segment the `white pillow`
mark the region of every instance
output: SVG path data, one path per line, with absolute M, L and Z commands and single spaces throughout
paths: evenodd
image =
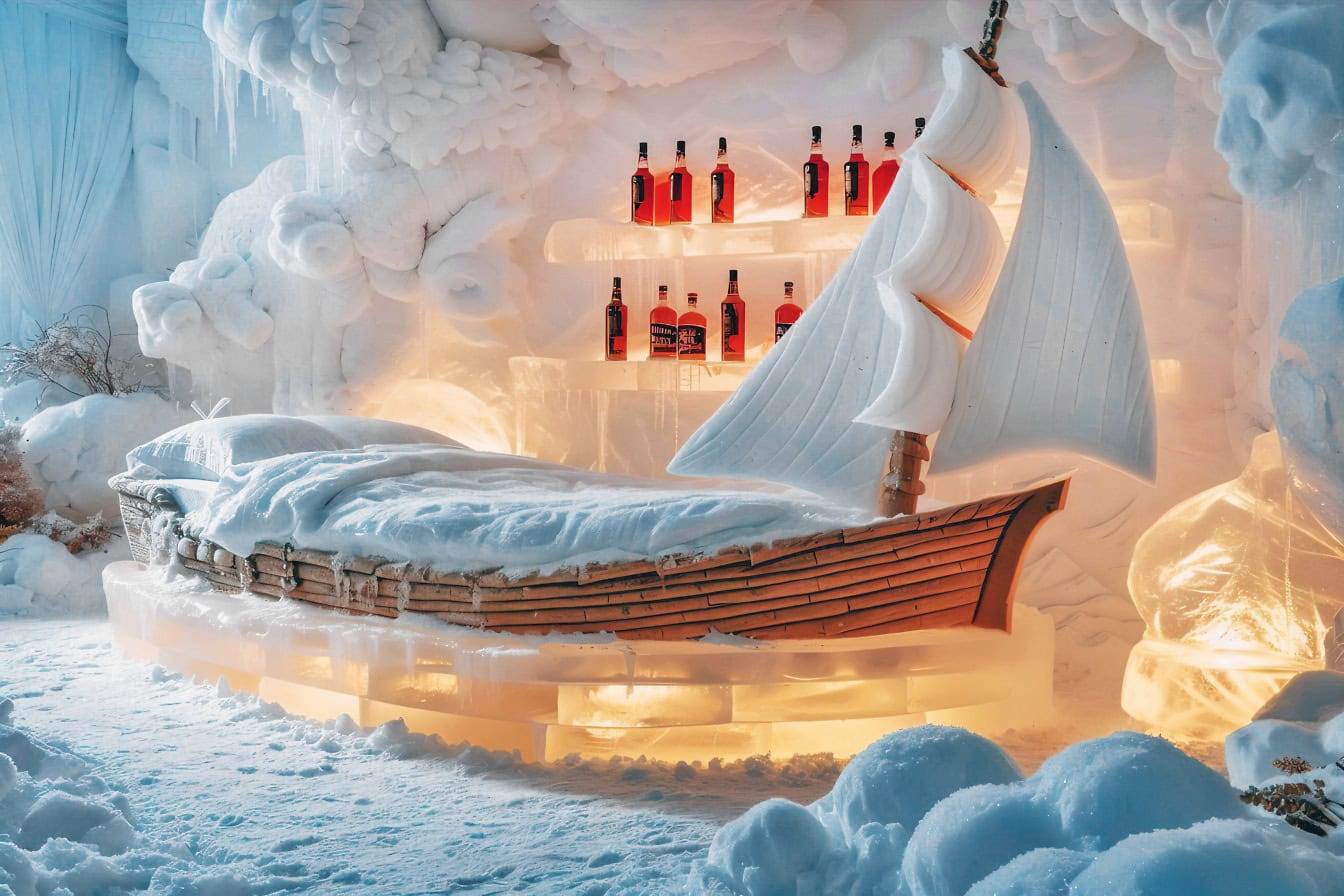
M 128 471 L 131 476 L 142 479 L 177 478 L 216 481 L 229 466 L 293 453 L 347 449 L 352 446 L 342 438 L 316 423 L 298 418 L 265 414 L 253 414 L 202 420 L 182 426 L 132 450 L 127 456 Z
M 375 445 L 435 444 L 453 447 L 466 448 L 462 443 L 429 429 L 397 422 L 372 418 L 334 415 L 316 415 L 300 418 L 314 423 L 340 438 L 353 448 Z

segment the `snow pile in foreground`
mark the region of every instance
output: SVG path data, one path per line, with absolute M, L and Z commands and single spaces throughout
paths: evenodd
M 1286 780 L 1275 768 L 1272 761 L 1285 757 L 1300 757 L 1319 770 L 1311 776 L 1327 779 L 1326 793 L 1344 802 L 1344 770 L 1332 765 L 1344 755 L 1344 673 L 1332 671 L 1312 671 L 1297 675 L 1257 713 L 1252 722 L 1228 736 L 1224 745 L 1229 777 L 1234 786 L 1244 787 Z
M 10 724 L 13 703 L 0 699 L 0 892 L 21 896 L 55 893 L 84 894 L 121 893 L 151 888 L 161 892 L 189 892 L 205 896 L 240 896 L 258 891 L 230 874 L 201 874 L 185 846 L 149 843 L 137 833 L 128 798 L 91 773 L 83 760 L 34 738 Z M 177 889 L 189 881 L 191 890 Z
M 861 754 L 841 773 L 832 792 L 807 808 L 780 798 L 761 803 L 718 832 L 705 863 L 692 874 L 691 891 L 698 894 L 847 894 L 896 893 L 906 896 L 1104 896 L 1214 892 L 1227 896 L 1290 893 L 1305 896 L 1338 892 L 1344 863 L 1312 837 L 1243 805 L 1221 776 L 1163 740 L 1127 731 L 1075 744 L 1046 761 L 1036 774 L 1024 780 L 1010 758 L 991 742 L 960 729 L 928 726 L 892 733 Z
M 870 522 L 870 515 L 809 499 L 761 492 L 694 491 L 648 480 L 594 473 L 515 456 L 418 445 L 292 454 L 234 466 L 225 471 L 207 506 L 188 516 L 189 529 L 236 554 L 249 555 L 258 541 L 290 542 L 307 548 L 428 563 L 442 569 L 533 571 L 574 563 L 633 559 L 670 553 L 708 551 L 733 544 L 750 544 Z
M 72 555 L 65 545 L 39 534 L 21 533 L 0 542 L 0 614 L 58 616 L 101 611 L 105 605 L 100 572 L 109 561 L 119 558 L 118 547 L 120 542 L 115 542 L 107 548 Z

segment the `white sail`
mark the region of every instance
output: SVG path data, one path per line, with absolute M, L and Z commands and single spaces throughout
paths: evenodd
M 1099 185 L 1033 88 L 1023 84 L 1018 88 L 1031 130 L 1030 166 L 1017 228 L 988 308 L 962 362 L 952 412 L 935 447 L 931 472 L 944 472 L 1025 450 L 1068 450 L 1107 462 L 1150 481 L 1155 473 L 1155 411 L 1149 364 L 1137 295 L 1113 213 Z
M 986 205 L 956 184 L 947 174 L 920 153 L 909 152 L 902 163 L 912 171 L 912 193 L 907 219 L 923 222 L 916 237 L 884 275 L 896 289 L 904 289 L 943 310 L 964 327 L 974 328 L 992 291 L 1004 254 L 1004 241 L 992 212 Z
M 894 285 L 888 277 L 880 277 L 878 283 L 885 310 L 901 337 L 897 357 L 887 386 L 871 405 L 856 417 L 856 421 L 893 430 L 902 430 L 926 434 L 938 431 L 948 416 L 954 396 L 962 339 L 952 329 L 918 301 L 913 294 Z
M 907 219 L 911 188 L 911 171 L 903 165 L 884 204 L 845 264 L 785 337 L 768 354 L 727 401 L 682 447 L 667 469 L 675 474 L 763 480 L 799 487 L 852 506 L 875 507 L 876 483 L 890 440 L 889 431 L 854 421 L 885 387 L 897 359 L 899 335 L 890 325 L 877 293 L 877 273 L 886 270 L 919 233 L 920 222 Z
M 1021 134 L 1021 108 L 1014 91 L 998 86 L 962 49 L 944 48 L 942 62 L 945 87 L 923 133 L 911 148 L 926 155 L 982 195 L 991 193 L 1006 182 L 1016 167 L 1018 142 Z

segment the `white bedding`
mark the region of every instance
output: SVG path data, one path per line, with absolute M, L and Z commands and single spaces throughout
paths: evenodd
M 710 551 L 734 544 L 767 543 L 779 538 L 871 522 L 868 512 L 838 507 L 806 496 L 744 491 L 690 490 L 668 483 L 593 473 L 526 458 L 417 444 L 292 454 L 235 466 L 224 472 L 208 502 L 189 513 L 188 527 L 236 554 L 250 554 L 257 542 L 288 543 L 355 556 L 376 556 L 427 564 L 443 570 L 529 572 L 588 562 L 632 559 L 672 553 Z

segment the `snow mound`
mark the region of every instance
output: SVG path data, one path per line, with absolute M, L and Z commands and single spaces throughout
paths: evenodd
M 1300 673 L 1257 713 L 1254 720 L 1226 737 L 1224 748 L 1230 782 L 1237 787 L 1258 785 L 1281 778 L 1273 765 L 1273 760 L 1284 757 L 1300 757 L 1316 767 L 1331 766 L 1334 761 L 1344 756 L 1344 673 L 1325 671 Z
M 104 606 L 101 578 L 102 568 L 114 557 L 110 551 L 98 550 L 72 556 L 65 546 L 42 535 L 22 533 L 6 539 L 0 547 L 0 616 L 7 614 L 52 616 L 77 614 L 101 610 Z
M 829 895 L 886 892 L 912 896 L 1038 896 L 1092 894 L 1331 892 L 1321 888 L 1344 864 L 1277 820 L 1251 813 L 1217 773 L 1160 739 L 1128 731 L 1075 744 L 1045 762 L 1031 778 L 1023 780 L 1010 759 L 996 745 L 960 729 L 926 726 L 891 734 L 862 753 L 844 770 L 831 793 L 807 808 L 777 799 L 759 805 L 718 832 L 706 862 L 691 875 L 691 892 L 722 894 L 808 893 Z M 1229 854 L 1240 838 L 1251 845 L 1244 857 Z M 1285 880 L 1284 887 L 1265 886 L 1271 880 Z
M 43 492 L 46 508 L 77 521 L 101 512 L 108 521 L 118 517 L 117 495 L 106 485 L 109 477 L 123 469 L 127 451 L 186 421 L 188 414 L 152 393 L 139 393 L 125 396 L 92 395 L 41 411 L 23 424 L 21 446 L 35 485 Z

